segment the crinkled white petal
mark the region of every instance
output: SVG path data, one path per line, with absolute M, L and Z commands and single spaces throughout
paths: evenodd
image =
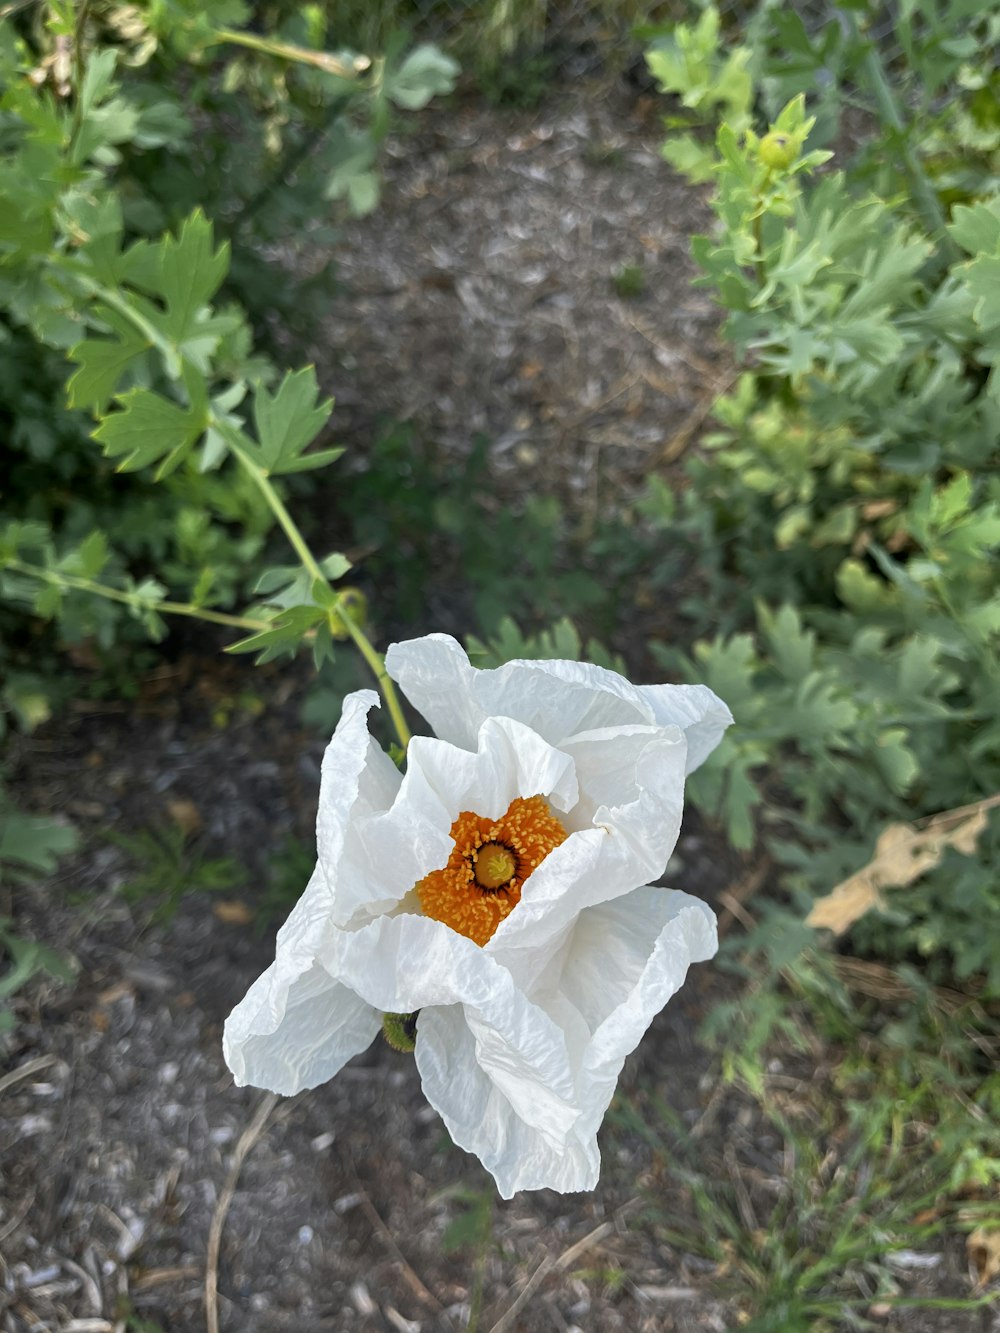
M 578 803 L 579 793 L 573 760 L 524 725 L 508 717 L 490 717 L 481 724 L 474 753 L 437 739 L 414 737 L 408 749 L 407 772 L 403 785 L 401 805 L 419 801 L 418 790 L 437 805 L 442 817 L 453 810 L 452 819 L 467 809 L 493 820 L 504 814 L 513 800 L 519 796 L 543 794 L 558 811 L 569 811 Z
M 328 920 L 346 925 L 359 911 L 378 912 L 385 897 L 382 886 L 354 870 L 352 853 L 356 853 L 358 825 L 392 805 L 401 784 L 400 772 L 369 735 L 367 718 L 371 708 L 379 705 L 378 696 L 369 689 L 349 694 L 344 701 L 341 718 L 323 758 L 317 825 L 317 847 L 320 884 L 326 892 L 307 893 L 295 908 L 279 935 L 279 949 L 283 935 L 307 933 L 309 922 L 318 927 Z
M 392 918 L 381 918 L 355 932 L 337 932 L 320 961 L 327 970 L 378 1011 L 404 1013 L 457 1006 L 462 1010 L 464 1023 L 475 1042 L 477 1063 L 523 1121 L 554 1146 L 564 1143 L 579 1113 L 574 1096 L 574 1081 L 561 1028 L 514 985 L 513 977 L 478 946 L 440 922 L 408 913 Z
M 646 886 L 617 901 L 583 911 L 562 954 L 538 981 L 537 1004 L 548 1012 L 564 1035 L 575 1084 L 575 1102 L 581 1114 L 563 1143 L 555 1143 L 526 1122 L 493 1079 L 463 1015 L 451 1008 L 424 1010 L 419 1017 L 416 1056 L 426 1097 L 441 1115 L 455 1143 L 476 1155 L 495 1177 L 501 1197 L 508 1198 L 518 1190 L 547 1187 L 564 1192 L 592 1189 L 598 1179 L 600 1160 L 596 1135 L 611 1099 L 626 1056 L 634 1049 L 655 1015 L 681 986 L 690 964 L 712 957 L 717 946 L 714 916 L 702 903 L 685 894 Z
M 260 976 L 226 1021 L 223 1037 L 224 1055 L 238 1085 L 250 1084 L 287 1095 L 318 1085 L 334 1076 L 348 1060 L 366 1048 L 380 1028 L 382 1015 L 316 963 L 314 948 L 320 940 L 310 940 L 309 917 L 300 913 L 297 923 L 286 922 L 284 947 L 279 941 L 275 962 Z M 326 897 L 326 887 L 317 868 L 301 901 Z M 332 938 L 335 928 L 328 924 L 323 933 Z
M 656 685 L 634 687 L 653 711 L 655 721 L 660 725 L 677 725 L 684 731 L 688 744 L 687 770 L 688 775 L 699 767 L 720 742 L 724 733 L 734 720 L 729 709 L 706 685 Z
M 501 924 L 485 948 L 513 974 L 520 985 L 527 987 L 547 964 L 582 910 L 619 897 L 662 873 L 677 841 L 682 813 L 686 744 L 684 736 L 677 728 L 639 727 L 584 733 L 563 744 L 575 761 L 582 802 L 572 814 L 573 824 L 581 822 L 580 813 L 590 826 L 575 832 L 543 861 L 523 887 L 519 906 Z M 618 793 L 621 802 L 614 806 L 597 801 L 613 799 Z
M 554 1143 L 519 1116 L 515 1107 L 480 1063 L 476 1040 L 460 1008 L 437 1008 L 422 1011 L 418 1019 L 418 1032 L 415 1056 L 425 1097 L 441 1116 L 455 1144 L 476 1155 L 494 1177 L 501 1197 L 508 1199 L 520 1189 L 549 1188 L 562 1192 L 592 1189 L 597 1184 L 600 1162 L 595 1135 L 583 1142 L 572 1132 L 562 1143 Z
M 715 916 L 703 902 L 681 892 L 645 886 L 628 895 L 580 914 L 568 946 L 556 988 L 562 999 L 573 1005 L 592 1033 L 578 1076 L 581 1121 L 577 1132 L 596 1131 L 613 1094 L 625 1057 L 636 1047 L 654 1017 L 683 984 L 690 964 L 713 958 L 718 946 Z
M 727 708 L 706 686 L 670 686 L 636 687 L 615 672 L 586 663 L 557 660 L 514 660 L 490 671 L 473 668 L 460 644 L 451 636 L 436 634 L 390 646 L 385 658 L 388 672 L 440 738 L 470 749 L 485 717 L 504 715 L 520 720 L 555 745 L 577 732 L 638 724 L 677 725 L 689 733 L 689 772 L 715 747 L 732 718 Z

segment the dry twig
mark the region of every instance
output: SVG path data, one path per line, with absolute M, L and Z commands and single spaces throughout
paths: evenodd
M 491 1328 L 490 1333 L 504 1333 L 512 1327 L 517 1316 L 552 1270 L 556 1267 L 557 1261 L 547 1254 L 525 1284 L 521 1291 L 509 1308 Z
M 568 1248 L 556 1261 L 555 1266 L 559 1271 L 564 1271 L 569 1268 L 582 1253 L 598 1244 L 602 1240 L 616 1230 L 616 1222 L 608 1220 L 600 1224 L 581 1239 Z
M 746 911 L 745 904 L 762 886 L 771 867 L 770 857 L 764 856 L 719 897 L 725 911 L 720 915 L 718 931 L 720 938 L 725 936 L 735 920 L 739 920 L 746 927 L 752 926 L 754 918 Z
M 634 1203 L 634 1199 L 619 1209 L 615 1220 L 604 1221 L 582 1238 L 570 1246 L 557 1258 L 548 1255 L 541 1261 L 511 1305 L 491 1328 L 490 1333 L 504 1333 L 511 1328 L 515 1319 L 551 1272 L 563 1272 L 570 1268 L 581 1254 L 598 1244 L 617 1229 L 617 1217 Z
M 244 1159 L 262 1133 L 278 1100 L 277 1094 L 268 1093 L 261 1101 L 236 1145 L 228 1174 L 221 1192 L 210 1224 L 206 1257 L 205 1286 L 205 1301 L 207 1333 L 219 1333 L 218 1308 L 218 1266 L 224 1222 L 233 1198 Z
M 426 1286 L 404 1256 L 387 1225 L 378 1212 L 364 1188 L 357 1182 L 358 1203 L 398 1265 L 408 1285 L 419 1300 L 435 1309 L 439 1314 L 443 1314 L 443 1306 Z

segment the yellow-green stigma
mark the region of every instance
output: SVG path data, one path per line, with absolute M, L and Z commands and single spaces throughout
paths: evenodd
M 475 855 L 474 872 L 475 881 L 479 887 L 488 890 L 496 890 L 508 884 L 514 876 L 517 868 L 517 860 L 510 848 L 500 842 L 490 842 L 483 845 Z

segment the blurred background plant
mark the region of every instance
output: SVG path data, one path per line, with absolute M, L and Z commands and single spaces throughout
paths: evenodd
M 712 684 L 733 706 L 738 726 L 692 785 L 692 799 L 724 819 L 733 846 L 751 848 L 759 837 L 786 872 L 783 881 L 802 915 L 813 898 L 870 862 L 883 827 L 987 800 L 1000 789 L 997 549 L 1000 544 L 1000 486 L 996 474 L 1000 392 L 993 366 L 1000 315 L 988 283 L 1000 257 L 1000 201 L 995 140 L 968 153 L 968 128 L 991 70 L 1000 12 L 977 6 L 974 25 L 981 41 L 952 40 L 967 6 L 913 6 L 895 35 L 906 56 L 888 71 L 878 46 L 849 10 L 810 36 L 798 16 L 761 11 L 746 31 L 747 46 L 724 45 L 716 10 L 654 42 L 649 65 L 695 125 L 664 149 L 675 165 L 713 179 L 718 232 L 694 239 L 694 254 L 728 315 L 726 332 L 748 368 L 735 390 L 715 404 L 716 428 L 688 468 L 689 485 L 667 531 L 687 530 L 694 554 L 712 551 L 684 608 L 696 632 L 715 631 L 686 650 L 654 648 L 663 665 Z M 1000 996 L 1000 968 L 990 941 L 1000 937 L 1000 888 L 993 873 L 1000 823 L 993 815 L 964 853 L 950 847 L 913 883 L 852 923 L 854 948 L 896 961 L 923 958 L 932 979 L 982 977 L 986 995 Z M 855 87 L 868 95 L 863 147 L 837 172 L 812 145 L 842 134 Z M 817 117 L 807 113 L 803 94 L 819 84 Z M 753 941 L 775 940 L 775 920 Z M 735 124 L 711 121 L 736 106 Z M 791 94 L 769 127 L 763 117 Z

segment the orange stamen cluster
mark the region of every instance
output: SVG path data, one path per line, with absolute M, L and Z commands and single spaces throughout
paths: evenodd
M 446 866 L 429 874 L 415 886 L 425 915 L 445 923 L 482 947 L 520 900 L 522 884 L 552 850 L 568 837 L 567 831 L 550 810 L 543 796 L 517 797 L 498 820 L 489 820 L 469 811 L 461 812 L 449 831 L 455 845 Z

